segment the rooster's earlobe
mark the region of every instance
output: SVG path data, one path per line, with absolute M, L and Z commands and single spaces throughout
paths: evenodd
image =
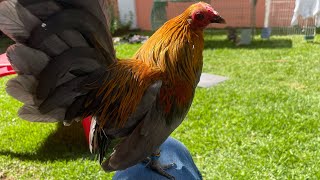
M 190 18 L 187 19 L 188 24 L 191 24 L 192 23 L 192 19 Z

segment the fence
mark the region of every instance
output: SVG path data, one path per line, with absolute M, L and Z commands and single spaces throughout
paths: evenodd
M 213 24 L 208 28 L 234 28 L 238 29 L 255 28 L 260 28 L 267 29 L 271 35 L 279 35 L 302 34 L 313 37 L 316 30 L 314 23 L 314 18 L 305 19 L 299 18 L 298 26 L 292 27 L 291 22 L 293 16 L 295 5 L 295 0 L 223 0 L 225 1 L 217 0 L 211 1 L 209 0 L 208 3 L 212 4 L 227 21 L 227 25 Z M 142 29 L 151 30 L 149 29 L 155 30 L 167 20 L 176 16 L 182 12 L 190 5 L 196 1 L 193 0 L 154 0 L 154 2 L 149 5 L 151 18 L 145 15 L 139 20 L 144 22 L 151 21 L 149 25 L 145 24 L 140 28 Z M 148 10 L 148 5 L 144 4 L 144 10 Z M 139 6 L 138 2 L 137 6 Z

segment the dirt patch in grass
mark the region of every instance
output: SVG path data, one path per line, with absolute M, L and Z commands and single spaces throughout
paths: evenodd
M 6 172 L 0 171 L 0 180 L 15 180 L 13 177 L 9 176 L 8 176 Z

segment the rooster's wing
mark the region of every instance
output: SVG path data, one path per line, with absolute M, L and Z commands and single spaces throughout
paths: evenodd
M 17 43 L 8 48 L 7 55 L 18 76 L 10 80 L 7 84 L 7 93 L 25 104 L 19 109 L 19 116 L 24 119 L 31 121 L 39 121 L 46 122 L 63 121 L 69 124 L 72 120 L 82 118 L 83 105 L 86 101 L 91 89 L 82 87 L 87 84 L 93 83 L 103 75 L 105 75 L 105 69 L 111 64 L 116 62 L 115 53 L 110 32 L 109 32 L 107 15 L 108 3 L 103 0 L 0 0 L 0 30 Z

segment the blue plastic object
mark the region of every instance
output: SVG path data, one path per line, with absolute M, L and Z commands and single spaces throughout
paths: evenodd
M 263 28 L 261 34 L 261 38 L 264 39 L 269 39 L 271 35 L 271 28 Z

